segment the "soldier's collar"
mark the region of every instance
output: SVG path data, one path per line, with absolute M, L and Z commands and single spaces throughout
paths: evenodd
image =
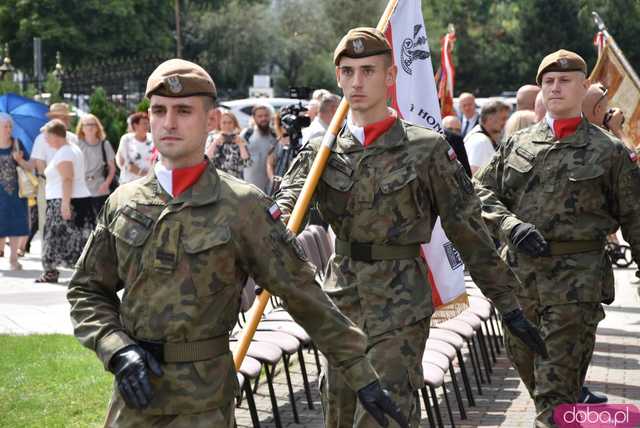
M 337 141 L 332 151 L 339 153 L 348 153 L 376 149 L 384 150 L 396 147 L 405 144 L 406 134 L 402 121 L 397 117 L 395 123 L 384 133 L 373 142 L 365 148 L 361 142 L 351 132 L 348 126 L 344 126 L 337 139 Z
M 575 133 L 559 142 L 555 143 L 556 139 L 552 130 L 547 120 L 542 120 L 533 126 L 533 134 L 530 140 L 534 143 L 545 144 L 557 144 L 562 146 L 569 145 L 572 147 L 583 147 L 589 144 L 588 132 L 589 123 L 583 116 L 582 120 Z
M 220 197 L 220 178 L 212 162 L 209 160 L 206 169 L 195 183 L 181 194 L 178 198 L 173 198 L 162 188 L 153 168 L 152 173 L 143 179 L 141 188 L 132 199 L 132 201 L 141 204 L 199 206 L 210 204 L 216 202 Z

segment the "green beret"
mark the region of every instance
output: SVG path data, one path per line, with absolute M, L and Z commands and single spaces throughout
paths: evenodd
M 362 27 L 358 27 L 350 30 L 342 39 L 339 43 L 334 52 L 334 63 L 337 67 L 342 56 L 353 58 L 362 58 L 386 53 L 393 51 L 382 32 L 374 28 Z
M 562 72 L 579 71 L 587 75 L 587 67 L 586 63 L 582 57 L 575 53 L 570 51 L 561 49 L 545 57 L 540 64 L 537 72 L 536 79 L 537 84 L 540 85 L 544 73 L 549 72 Z
M 184 97 L 200 95 L 210 96 L 216 99 L 216 87 L 211 77 L 203 68 L 196 64 L 182 59 L 172 59 L 164 62 L 157 67 L 151 74 L 148 79 L 145 94 L 149 99 L 153 94 L 168 97 Z

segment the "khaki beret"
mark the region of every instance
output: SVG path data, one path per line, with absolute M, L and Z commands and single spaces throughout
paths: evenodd
M 540 63 L 536 77 L 537 84 L 540 85 L 544 73 L 549 72 L 563 72 L 578 71 L 583 72 L 586 77 L 587 71 L 587 67 L 586 63 L 582 57 L 575 53 L 570 51 L 561 49 L 544 57 L 541 63 Z
M 358 27 L 350 30 L 342 39 L 339 43 L 334 52 L 334 64 L 338 65 L 341 57 L 344 56 L 352 58 L 362 58 L 391 52 L 392 50 L 383 33 L 374 28 L 362 27 Z
M 149 99 L 153 94 L 169 97 L 184 97 L 200 95 L 210 96 L 216 99 L 216 87 L 211 77 L 203 68 L 196 64 L 182 59 L 172 59 L 164 62 L 155 69 L 148 78 L 145 95 Z

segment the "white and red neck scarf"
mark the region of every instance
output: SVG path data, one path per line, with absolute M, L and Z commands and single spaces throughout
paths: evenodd
M 171 170 L 167 169 L 161 162 L 157 162 L 154 167 L 155 173 L 158 180 L 163 189 L 173 197 L 176 198 L 195 183 L 200 177 L 207 167 L 207 162 L 206 160 L 194 166 L 182 168 L 178 168 Z
M 573 135 L 582 121 L 582 117 L 580 116 L 572 118 L 562 119 L 556 119 L 552 118 L 548 113 L 545 118 L 549 126 L 553 130 L 555 138 L 559 140 L 566 137 Z
M 383 120 L 361 127 L 354 124 L 350 113 L 347 120 L 347 125 L 351 133 L 366 147 L 372 143 L 381 135 L 391 128 L 397 119 L 397 112 L 393 109 L 389 108 L 390 115 Z

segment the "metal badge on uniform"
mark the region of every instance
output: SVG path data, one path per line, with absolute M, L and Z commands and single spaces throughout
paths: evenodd
M 457 159 L 457 155 L 454 149 L 453 148 L 449 148 L 449 149 L 447 152 L 448 157 L 450 161 L 453 161 Z
M 175 94 L 182 92 L 183 88 L 183 87 L 178 76 L 170 76 L 166 78 L 165 79 L 165 83 L 168 87 L 169 91 Z
M 568 60 L 564 58 L 562 58 L 558 59 L 558 61 L 559 66 L 563 69 L 565 69 L 567 68 L 569 64 Z
M 279 220 L 282 214 L 282 213 L 277 203 L 273 203 L 268 209 L 268 213 L 272 220 L 275 221 Z
M 364 45 L 364 40 L 361 38 L 357 38 L 352 41 L 352 47 L 355 54 L 359 54 L 363 53 L 365 48 Z

